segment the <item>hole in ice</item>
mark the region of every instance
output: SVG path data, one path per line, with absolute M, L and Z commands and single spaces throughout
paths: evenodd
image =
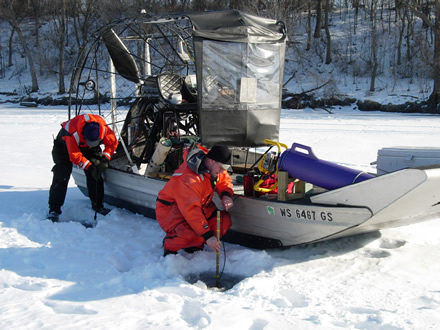
M 203 286 L 205 285 L 208 289 L 212 289 L 220 291 L 226 291 L 232 288 L 241 281 L 247 277 L 227 273 L 219 274 L 221 275 L 218 281 L 217 280 L 215 272 L 203 272 L 196 274 L 189 274 L 184 277 L 186 281 L 192 284 L 202 284 L 198 286 Z

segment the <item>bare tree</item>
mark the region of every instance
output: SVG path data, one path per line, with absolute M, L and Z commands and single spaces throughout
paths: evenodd
M 408 9 L 407 7 L 399 8 L 396 8 L 396 16 L 400 17 L 400 22 L 399 37 L 396 52 L 397 50 L 397 65 L 401 65 L 402 61 L 402 45 L 406 23 L 406 22 L 408 15 Z
M 98 15 L 97 13 L 99 9 L 101 1 L 93 0 L 70 0 L 69 5 L 70 3 L 73 28 L 76 42 L 76 46 L 79 50 L 89 36 L 89 31 L 95 21 Z
M 434 15 L 432 19 L 425 14 L 427 10 L 426 5 L 420 4 L 420 1 L 412 0 L 408 0 L 404 2 L 411 10 L 416 16 L 422 19 L 424 23 L 432 29 L 435 37 L 434 42 L 433 69 L 434 83 L 433 90 L 428 100 L 431 104 L 440 104 L 440 0 L 435 0 L 428 3 L 433 5 Z
M 332 60 L 331 57 L 331 36 L 329 28 L 329 15 L 330 7 L 329 0 L 325 0 L 325 20 L 324 25 L 326 34 L 327 48 L 326 55 L 326 59 L 325 63 L 328 64 L 330 64 Z
M 23 20 L 27 15 L 27 4 L 25 0 L 0 0 L 0 12 L 2 16 L 18 34 L 19 38 L 29 64 L 30 73 L 32 82 L 31 92 L 35 92 L 39 90 L 38 81 L 32 53 L 27 45 L 26 38 L 22 30 L 20 25 Z
M 371 44 L 372 60 L 372 69 L 370 87 L 370 91 L 373 92 L 375 91 L 375 82 L 377 74 L 378 63 L 377 58 L 377 0 L 372 0 L 371 3 L 371 8 L 372 36 Z
M 39 67 L 39 71 L 40 77 L 43 73 L 42 71 L 43 69 L 43 62 L 41 49 L 40 42 L 40 29 L 41 25 L 40 18 L 42 16 L 45 3 L 45 1 L 43 0 L 29 0 L 29 3 L 32 14 L 34 21 L 35 46 L 38 61 Z
M 316 3 L 316 22 L 315 27 L 314 38 L 320 38 L 321 34 L 321 30 L 322 14 L 322 6 L 321 1 L 323 0 L 317 0 Z
M 12 25 L 11 28 L 8 45 L 9 46 L 8 59 L 8 67 L 10 67 L 14 64 L 12 64 L 13 44 L 13 41 L 14 37 L 15 29 Z
M 359 14 L 360 0 L 353 0 L 353 6 L 355 10 L 354 17 L 354 24 L 353 33 L 356 34 L 357 25 L 358 19 Z
M 65 85 L 64 81 L 65 69 L 65 53 L 66 31 L 67 26 L 66 21 L 66 0 L 51 0 L 50 4 L 53 32 L 52 37 L 52 41 L 55 47 L 58 51 L 58 70 L 54 70 L 58 75 L 58 93 L 61 94 L 65 93 Z
M 311 34 L 312 28 L 312 18 L 311 3 L 309 3 L 308 6 L 307 25 L 307 40 L 306 49 L 308 52 L 311 48 L 311 40 L 312 32 Z

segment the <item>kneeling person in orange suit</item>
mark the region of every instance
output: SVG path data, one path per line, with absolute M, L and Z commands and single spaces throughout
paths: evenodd
M 156 218 L 160 226 L 166 233 L 163 243 L 164 249 L 164 255 L 171 254 L 176 254 L 178 250 L 183 249 L 188 252 L 201 251 L 206 243 L 214 251 L 219 251 L 221 246 L 214 234 L 217 229 L 217 207 L 212 200 L 215 192 L 220 196 L 225 211 L 221 211 L 220 235 L 223 236 L 231 226 L 231 218 L 228 211 L 233 205 L 232 179 L 222 165 L 230 162 L 231 153 L 226 146 L 213 146 L 209 151 L 202 147 L 194 147 L 190 150 L 186 150 L 184 154 L 184 161 L 164 187 L 159 193 L 156 205 Z

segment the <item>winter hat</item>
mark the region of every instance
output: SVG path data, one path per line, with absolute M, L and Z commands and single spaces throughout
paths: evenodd
M 99 137 L 99 133 L 100 127 L 99 123 L 95 122 L 88 122 L 84 125 L 83 130 L 83 135 L 86 141 L 87 145 L 91 147 L 95 147 L 99 145 L 100 142 Z
M 215 161 L 225 164 L 229 163 L 231 156 L 231 154 L 228 147 L 226 146 L 220 146 L 214 145 L 207 154 L 206 157 L 207 157 Z

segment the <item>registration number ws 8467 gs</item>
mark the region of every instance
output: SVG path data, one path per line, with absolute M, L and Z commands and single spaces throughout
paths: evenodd
M 333 216 L 331 212 L 319 211 L 312 210 L 296 209 L 284 208 L 280 208 L 280 215 L 283 217 L 290 218 L 294 218 L 308 220 L 312 220 L 333 221 Z

